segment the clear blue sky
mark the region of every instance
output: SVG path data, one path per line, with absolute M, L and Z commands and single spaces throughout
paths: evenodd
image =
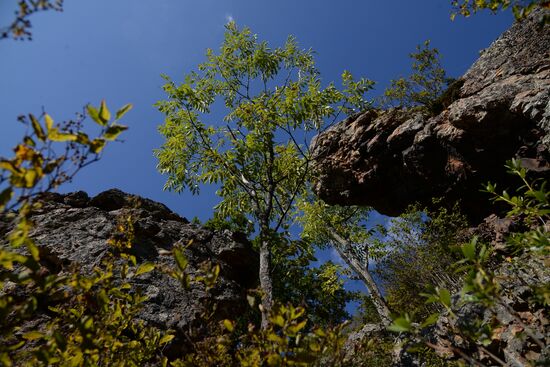
M 105 0 L 66 0 L 64 13 L 49 12 L 32 16 L 34 40 L 22 42 L 7 40 L 0 42 L 0 108 L 0 155 L 8 155 L 12 146 L 23 133 L 15 118 L 20 114 L 32 112 L 38 114 L 43 106 L 57 120 L 69 119 L 88 102 L 97 104 L 104 97 L 113 109 L 131 101 L 135 107 L 124 119 L 131 129 L 123 135 L 126 143 L 109 145 L 102 161 L 82 172 L 64 191 L 81 189 L 93 194 L 113 187 L 161 201 L 183 216 L 208 218 L 215 198 L 212 192 L 206 191 L 199 197 L 161 192 L 164 180 L 156 171 L 152 150 L 163 143 L 156 130 L 163 117 L 152 105 L 163 97 L 161 73 L 167 74 L 177 81 L 203 61 L 206 47 L 217 48 L 222 40 L 225 22 L 231 17 L 240 25 L 245 25 L 273 45 L 279 45 L 292 33 L 304 48 L 313 48 L 317 53 L 317 61 L 324 81 L 339 80 L 341 72 L 346 68 L 357 76 L 365 76 L 378 82 L 381 89 L 390 79 L 408 73 L 410 65 L 407 55 L 414 50 L 416 45 L 428 39 L 441 51 L 445 68 L 451 76 L 460 76 L 477 57 L 479 50 L 488 46 L 512 21 L 510 14 L 495 15 L 483 14 L 467 19 L 458 18 L 452 23 L 449 18 L 450 0 L 393 1 L 306 0 L 161 0 L 157 1 Z M 0 25 L 9 24 L 16 0 L 1 0 L 0 5 Z
M 342 70 L 350 70 L 356 77 L 365 76 L 378 82 L 378 91 L 382 90 L 389 80 L 408 73 L 410 66 L 408 54 L 427 38 L 441 51 L 444 66 L 450 76 L 460 76 L 478 56 L 478 51 L 486 47 L 513 22 L 510 14 L 480 14 L 472 18 L 450 21 L 450 0 L 378 0 L 277 0 L 159 0 L 155 1 L 115 0 L 66 0 L 64 13 L 50 12 L 37 14 L 32 17 L 34 40 L 30 42 L 0 41 L 0 48 L 0 156 L 11 155 L 10 149 L 23 133 L 16 119 L 19 114 L 29 113 L 39 114 L 43 106 L 56 120 L 69 119 L 87 103 L 97 104 L 104 97 L 113 110 L 131 101 L 135 107 L 124 119 L 131 129 L 124 134 L 125 144 L 113 144 L 106 149 L 103 160 L 82 172 L 71 184 L 65 186 L 62 191 L 85 190 L 92 195 L 113 187 L 162 202 L 182 216 L 207 219 L 216 200 L 213 190 L 204 190 L 200 197 L 162 192 L 164 178 L 155 170 L 156 162 L 151 150 L 160 146 L 162 141 L 156 130 L 163 117 L 152 105 L 163 97 L 161 73 L 167 74 L 177 81 L 203 61 L 206 48 L 217 48 L 222 41 L 225 23 L 232 18 L 241 26 L 245 25 L 274 46 L 281 45 L 290 33 L 294 35 L 303 48 L 313 48 L 317 53 L 317 63 L 325 82 L 339 81 Z M 16 0 L 0 0 L 0 27 L 11 22 Z

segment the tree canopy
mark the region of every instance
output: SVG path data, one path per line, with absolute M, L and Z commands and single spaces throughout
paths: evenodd
M 293 241 L 288 231 L 299 212 L 295 206 L 296 200 L 308 192 L 306 184 L 312 172 L 307 142 L 308 134 L 321 132 L 327 124 L 351 112 L 362 110 L 369 105 L 363 96 L 374 84 L 366 79 L 354 80 L 350 73 L 343 72 L 343 91 L 339 90 L 331 83 L 324 87 L 315 65 L 312 51 L 300 49 L 294 38 L 290 37 L 283 47 L 271 48 L 267 42 L 262 42 L 247 28 L 239 29 L 234 22 L 226 26 L 225 38 L 218 54 L 208 49 L 206 62 L 198 66 L 198 71 L 186 75 L 184 83 L 177 84 L 166 77 L 167 84 L 163 87 L 169 98 L 156 104 L 160 111 L 166 115 L 165 123 L 158 130 L 167 140 L 155 153 L 159 160 L 158 170 L 168 176 L 165 189 L 179 191 L 187 189 L 196 194 L 205 183 L 218 185 L 219 202 L 214 209 L 214 220 L 231 222 L 234 227 L 252 236 L 255 244 L 260 252 L 260 282 L 263 293 L 263 326 L 267 325 L 267 316 L 273 301 L 272 266 L 289 255 L 285 249 L 292 245 L 296 250 L 290 256 L 300 253 L 311 253 L 310 244 L 304 241 Z M 223 116 L 216 116 L 220 109 L 224 111 Z

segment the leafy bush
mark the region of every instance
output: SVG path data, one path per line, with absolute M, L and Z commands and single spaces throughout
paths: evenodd
M 493 195 L 493 201 L 507 203 L 510 208 L 508 215 L 524 223 L 526 230 L 513 233 L 507 238 L 505 251 L 497 252 L 474 237 L 461 247 L 462 259 L 457 262 L 458 270 L 465 273 L 460 292 L 453 296 L 451 291 L 442 287 L 434 287 L 425 295 L 428 303 L 438 304 L 445 311 L 432 314 L 418 327 L 407 313 L 396 319 L 390 328 L 399 332 L 413 332 L 417 338 L 440 353 L 447 353 L 473 365 L 488 363 L 507 366 L 506 358 L 521 364 L 547 365 L 550 361 L 550 355 L 544 339 L 548 332 L 547 326 L 539 323 L 535 317 L 528 317 L 549 308 L 550 300 L 547 260 L 550 253 L 550 243 L 547 224 L 550 214 L 550 194 L 546 188 L 546 181 L 530 181 L 525 170 L 517 160 L 511 160 L 507 166 L 510 172 L 521 180 L 521 185 L 514 194 L 506 191 L 499 193 L 495 185 L 487 184 L 486 191 Z M 441 320 L 441 315 L 446 318 L 449 335 L 443 343 L 436 344 L 423 338 L 422 328 Z M 499 342 L 508 333 L 525 345 L 518 355 L 502 352 Z M 521 294 L 517 288 L 514 282 L 520 282 Z M 512 306 L 521 304 L 521 312 Z M 466 316 L 462 314 L 465 310 L 470 310 Z
M 42 115 L 43 124 L 32 114 L 19 120 L 29 127 L 22 143 L 16 146 L 14 158 L 0 160 L 0 183 L 3 187 L 0 196 L 0 208 L 2 216 L 13 223 L 13 229 L 0 249 L 0 360 L 3 366 L 11 366 L 15 360 L 20 365 L 76 366 L 101 365 L 141 365 L 158 357 L 159 349 L 171 340 L 172 336 L 146 326 L 135 318 L 144 299 L 138 292 L 129 292 L 131 279 L 153 269 L 152 264 L 145 263 L 136 267 L 136 258 L 127 253 L 132 244 L 131 221 L 119 225 L 123 239 L 112 239 L 112 255 L 105 258 L 100 266 L 96 267 L 91 275 L 84 275 L 77 268 L 67 269 L 60 273 L 48 260 L 45 252 L 28 236 L 33 225 L 29 215 L 40 206 L 40 202 L 33 200 L 42 192 L 51 190 L 72 179 L 79 170 L 98 160 L 107 141 L 113 141 L 127 127 L 117 122 L 132 106 L 127 105 L 120 109 L 113 121 L 106 105 L 103 101 L 98 109 L 88 105 L 88 113 L 101 130 L 96 138 L 91 138 L 83 129 L 83 114 L 77 120 L 58 124 L 47 114 Z M 44 319 L 43 323 L 36 324 L 36 319 Z

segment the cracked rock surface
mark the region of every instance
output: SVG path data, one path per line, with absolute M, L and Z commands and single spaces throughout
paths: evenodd
M 167 353 L 181 354 L 189 338 L 188 331 L 194 327 L 199 333 L 192 336 L 201 338 L 200 333 L 203 322 L 200 316 L 209 306 L 217 304 L 213 320 L 229 318 L 247 309 L 246 290 L 257 286 L 258 256 L 249 243 L 230 232 L 215 232 L 190 223 L 170 210 L 163 204 L 112 189 L 91 198 L 84 192 L 77 192 L 64 195 L 51 193 L 40 196 L 41 208 L 34 212 L 31 218 L 34 224 L 31 236 L 41 248 L 50 271 L 61 271 L 73 266 L 78 266 L 84 274 L 91 272 L 107 254 L 110 246 L 107 242 L 113 235 L 120 220 L 130 215 L 134 224 L 135 238 L 132 250 L 139 263 L 150 261 L 161 267 L 176 267 L 171 255 L 162 255 L 163 250 L 170 251 L 176 243 L 186 245 L 190 240 L 194 241 L 185 251 L 189 263 L 187 271 L 192 275 L 198 272 L 203 262 L 210 261 L 221 266 L 220 275 L 214 288 L 207 292 L 202 284 L 194 284 L 187 291 L 174 279 L 156 270 L 132 279 L 135 287 L 148 297 L 139 316 L 143 320 L 164 330 L 171 329 L 176 331 L 176 339 L 170 344 L 174 350 Z M 10 221 L 0 217 L 0 233 L 3 239 L 11 227 Z M 47 322 L 47 314 L 42 321 Z

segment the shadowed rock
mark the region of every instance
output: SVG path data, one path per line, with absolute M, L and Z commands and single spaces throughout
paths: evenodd
M 312 149 L 319 174 L 314 189 L 321 198 L 331 204 L 371 206 L 383 214 L 398 215 L 410 204 L 418 202 L 429 206 L 432 197 L 445 197 L 449 203 L 460 198 L 466 214 L 477 221 L 488 214 L 488 196 L 480 192 L 482 185 L 490 181 L 506 185 L 510 180 L 503 166 L 512 157 L 520 158 L 525 167 L 547 178 L 550 171 L 549 157 L 550 133 L 550 26 L 539 23 L 541 12 L 537 10 L 531 17 L 515 25 L 492 44 L 454 86 L 458 91 L 437 116 L 412 110 L 367 111 L 341 122 L 314 139 Z
M 108 253 L 110 245 L 106 242 L 117 232 L 116 227 L 120 220 L 131 216 L 134 226 L 135 238 L 132 250 L 139 263 L 150 261 L 161 267 L 176 268 L 173 257 L 161 253 L 171 250 L 175 244 L 185 245 L 193 241 L 185 251 L 189 262 L 188 273 L 192 275 L 198 272 L 202 263 L 210 261 L 221 266 L 220 276 L 214 288 L 207 292 L 202 284 L 194 284 L 187 291 L 174 279 L 156 270 L 133 279 L 133 285 L 148 297 L 139 316 L 143 320 L 164 330 L 170 329 L 175 330 L 176 336 L 166 353 L 175 357 L 184 352 L 190 338 L 203 338 L 206 329 L 200 314 L 206 311 L 211 312 L 216 306 L 212 321 L 231 318 L 248 309 L 246 289 L 257 287 L 258 255 L 245 240 L 227 231 L 221 233 L 205 229 L 193 224 L 169 210 L 165 205 L 114 189 L 90 198 L 83 191 L 64 195 L 51 193 L 40 196 L 41 208 L 33 212 L 31 219 L 34 225 L 31 235 L 40 247 L 43 260 L 51 273 L 76 266 L 85 274 L 92 271 Z M 4 239 L 12 225 L 4 218 L 0 218 L 0 233 Z M 188 333 L 194 327 L 194 335 Z

